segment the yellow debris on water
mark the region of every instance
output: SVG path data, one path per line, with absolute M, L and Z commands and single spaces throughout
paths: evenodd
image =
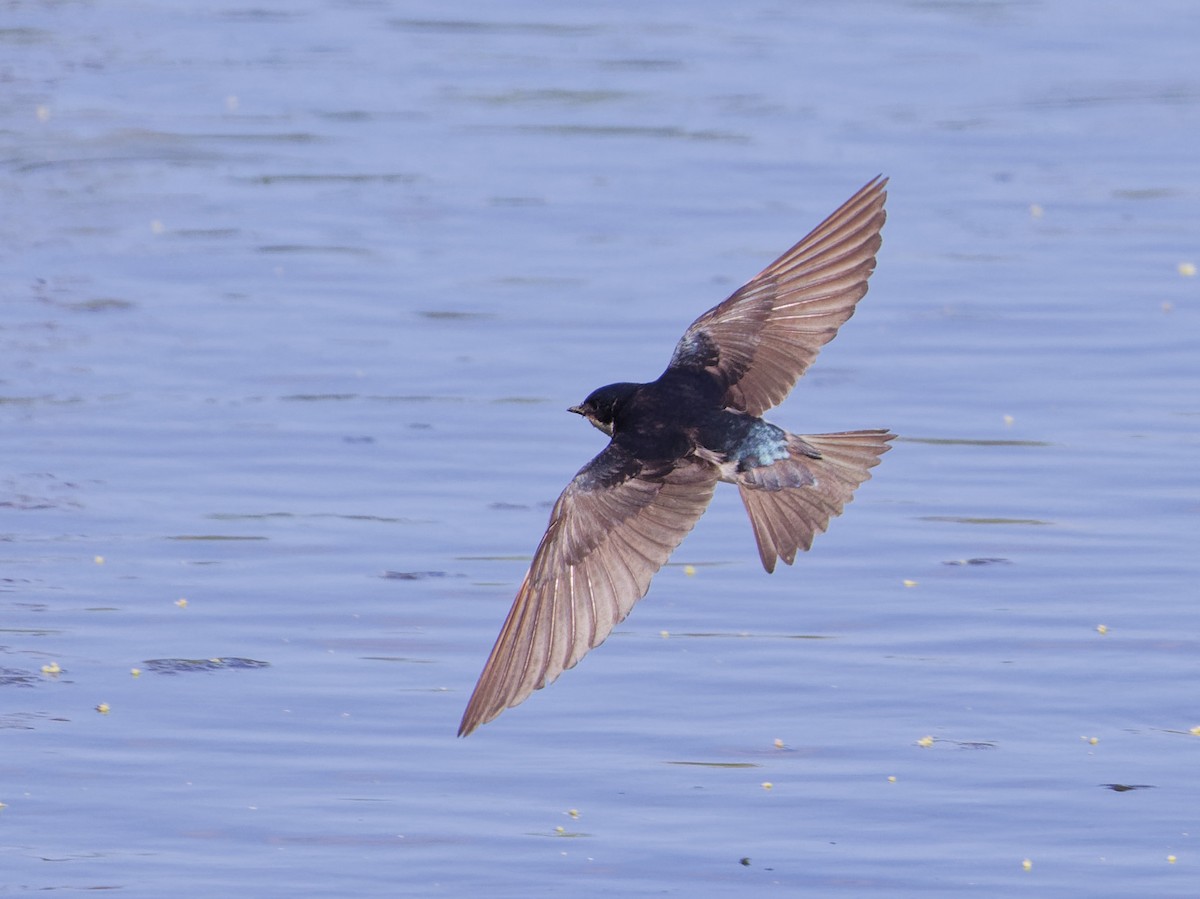
M 1011 426 L 1015 420 L 1014 416 L 1006 413 L 1003 417 L 1003 421 L 1006 426 Z
M 95 708 L 96 711 L 102 714 L 108 714 L 110 711 L 110 706 L 104 702 L 100 702 Z
M 917 745 L 923 748 L 928 748 L 932 746 L 935 741 L 933 737 L 929 735 L 925 735 L 917 741 Z
M 1025 857 L 1022 862 L 1022 866 L 1025 871 L 1031 870 L 1033 864 L 1031 860 Z
M 53 661 L 41 667 L 42 673 L 48 675 L 59 675 L 62 671 L 60 665 L 55 661 Z
M 139 677 L 142 672 L 140 668 L 133 667 L 130 672 L 133 677 Z
M 916 580 L 908 579 L 903 580 L 903 585 L 908 588 L 914 587 L 918 585 L 918 583 Z
M 93 560 L 94 564 L 101 565 L 105 564 L 105 557 L 101 555 L 94 555 Z
M 188 600 L 182 597 L 175 601 L 175 605 L 180 608 L 186 608 L 188 604 Z
M 773 788 L 773 783 L 768 781 L 761 784 L 762 789 L 769 791 Z
M 670 634 L 668 630 L 660 630 L 660 638 L 666 639 L 670 637 Z
M 1030 205 L 1029 210 L 1031 217 L 1035 219 L 1041 219 L 1044 215 L 1044 209 L 1040 204 L 1034 203 Z
M 887 779 L 889 783 L 896 783 L 897 779 L 895 775 L 888 775 Z
M 1194 263 L 1188 262 L 1181 262 L 1178 266 L 1178 271 L 1181 276 L 1188 277 L 1194 277 L 1197 273 L 1197 267 Z
M 785 748 L 784 740 L 776 738 L 773 744 L 776 749 L 781 749 Z
M 1178 858 L 1172 854 L 1167 856 L 1167 861 L 1171 864 L 1175 864 Z
M 1190 728 L 1189 733 L 1196 736 L 1200 736 L 1200 725 Z
M 696 569 L 693 565 L 689 564 L 684 566 L 684 572 L 686 576 L 691 577 L 696 574 Z
M 580 813 L 578 809 L 573 808 L 568 810 L 568 815 L 573 819 L 577 819 L 580 817 Z
M 1096 631 L 1101 634 L 1104 635 L 1108 633 L 1108 628 L 1105 624 L 1100 624 L 1096 626 Z

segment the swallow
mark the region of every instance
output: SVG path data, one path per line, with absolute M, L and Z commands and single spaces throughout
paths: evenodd
M 605 448 L 576 474 L 554 505 L 547 528 L 465 710 L 458 733 L 463 737 L 549 684 L 607 638 L 649 588 L 652 579 L 704 513 L 718 482 L 735 483 L 748 513 L 763 568 L 772 574 L 779 558 L 789 565 L 847 504 L 896 435 L 884 429 L 796 436 L 759 416 L 782 401 L 866 294 L 885 220 L 886 178 L 874 178 L 799 242 L 724 301 L 696 319 L 683 334 L 664 373 L 650 383 L 616 383 L 601 387 L 571 409 L 612 439 Z

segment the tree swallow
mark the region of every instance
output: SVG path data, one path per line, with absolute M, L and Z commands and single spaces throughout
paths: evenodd
M 458 733 L 463 737 L 552 682 L 605 639 L 649 588 L 651 580 L 705 511 L 718 481 L 736 484 L 749 516 L 763 566 L 771 574 L 779 558 L 789 565 L 848 503 L 895 435 L 883 429 L 796 436 L 758 417 L 782 401 L 867 292 L 885 218 L 886 178 L 874 178 L 807 236 L 723 302 L 699 317 L 683 334 L 663 375 L 649 383 L 618 383 L 599 388 L 571 410 L 612 438 L 607 447 L 579 471 L 554 505 L 549 524 L 467 706 Z

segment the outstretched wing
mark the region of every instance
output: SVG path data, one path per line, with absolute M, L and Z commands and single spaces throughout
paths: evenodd
M 691 458 L 665 464 L 658 469 L 644 465 L 614 441 L 577 474 L 555 505 L 547 529 L 468 704 L 458 732 L 462 737 L 553 681 L 604 640 L 648 589 L 652 578 L 702 515 L 712 496 L 719 475 L 714 465 Z
M 820 348 L 835 336 L 840 326 L 853 315 L 856 303 L 867 293 L 867 281 L 875 266 L 875 255 L 881 244 L 880 230 L 885 222 L 886 178 L 873 179 L 808 235 L 730 297 L 695 320 L 679 341 L 669 367 L 707 370 L 725 386 L 725 406 L 758 416 L 783 400 L 814 359 Z

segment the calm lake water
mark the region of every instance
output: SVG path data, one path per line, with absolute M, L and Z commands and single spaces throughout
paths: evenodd
M 316 1 L 285 5 L 19 2 L 0 11 L 0 894 L 110 889 L 126 896 L 743 896 L 1200 896 L 1200 344 L 1200 9 L 1193 3 L 920 2 L 565 5 Z M 453 736 L 464 705 L 560 489 L 604 439 L 563 409 L 605 382 L 656 377 L 682 330 L 879 172 L 891 177 L 888 223 L 870 296 L 773 420 L 799 433 L 888 426 L 902 436 L 848 511 L 797 565 L 764 575 L 736 492 L 726 487 L 631 617 L 573 672 L 464 741 Z

